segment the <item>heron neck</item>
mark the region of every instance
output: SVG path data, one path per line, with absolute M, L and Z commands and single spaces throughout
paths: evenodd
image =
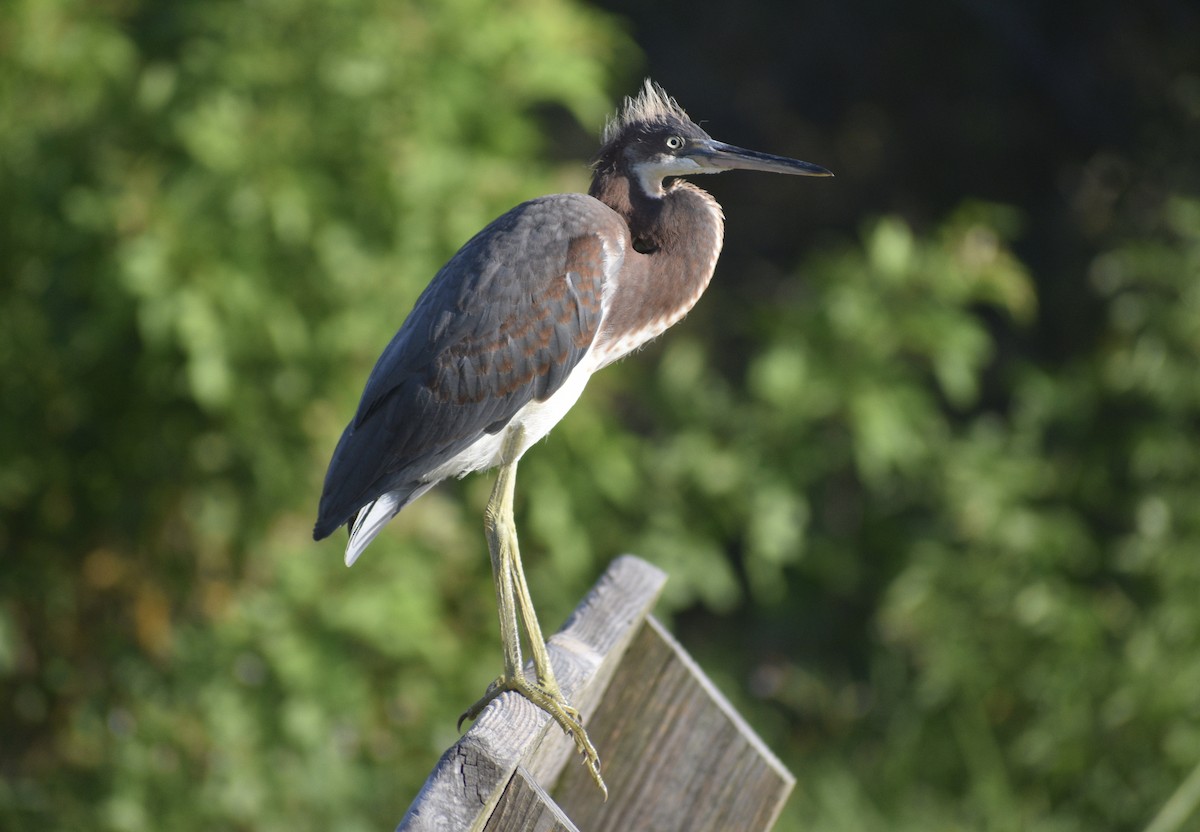
M 647 195 L 631 177 L 596 174 L 588 194 L 609 206 L 625 219 L 635 251 L 645 254 L 667 253 L 678 255 L 683 248 L 706 259 L 711 254 L 713 261 L 720 250 L 723 234 L 723 214 L 719 205 L 707 192 L 685 180 L 675 180 L 666 186 L 660 195 Z
M 598 176 L 589 193 L 621 214 L 628 226 L 633 251 L 627 252 L 625 264 L 615 282 L 599 340 L 612 361 L 652 340 L 687 314 L 707 288 L 721 250 L 723 238 L 723 214 L 716 200 L 690 182 L 677 180 L 665 188 L 662 197 L 647 196 L 625 178 L 603 181 Z

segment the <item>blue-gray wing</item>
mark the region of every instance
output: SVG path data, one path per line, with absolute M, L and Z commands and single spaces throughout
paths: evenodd
M 352 518 L 363 507 L 387 492 L 398 492 L 398 508 L 430 487 L 429 476 L 486 434 L 499 432 L 529 402 L 549 399 L 588 351 L 600 327 L 606 268 L 614 268 L 613 252 L 623 252 L 624 225 L 617 214 L 597 200 L 583 195 L 559 195 L 526 202 L 497 219 L 466 244 L 437 274 L 372 370 L 354 419 L 342 435 L 327 472 L 314 538 L 321 539 Z

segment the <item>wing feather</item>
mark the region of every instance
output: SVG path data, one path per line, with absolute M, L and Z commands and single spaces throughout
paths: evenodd
M 499 218 L 468 242 L 437 274 L 381 356 L 368 379 L 356 415 L 344 431 L 328 468 L 314 536 L 321 539 L 385 493 L 399 492 L 394 511 L 429 488 L 431 474 L 487 434 L 499 432 L 529 401 L 545 401 L 559 388 L 588 351 L 600 327 L 605 282 L 621 262 L 607 253 L 623 250 L 624 225 L 615 211 L 585 195 L 560 195 L 526 202 Z

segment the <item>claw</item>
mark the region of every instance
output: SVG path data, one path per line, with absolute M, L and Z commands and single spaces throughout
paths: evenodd
M 469 720 L 474 721 L 482 712 L 487 705 L 501 694 L 509 690 L 519 690 L 519 688 L 510 686 L 505 676 L 500 676 L 491 682 L 485 692 L 484 696 L 460 715 L 456 724 L 456 730 L 461 731 L 461 727 L 464 721 Z
M 458 730 L 466 719 L 474 720 L 492 700 L 507 691 L 516 692 L 550 715 L 573 742 L 592 778 L 606 801 L 608 792 L 601 773 L 601 764 L 599 756 L 587 733 L 578 710 L 567 703 L 556 685 L 552 687 L 541 682 L 531 683 L 522 676 L 515 678 L 501 676 L 490 684 L 483 697 L 464 712 L 458 721 Z

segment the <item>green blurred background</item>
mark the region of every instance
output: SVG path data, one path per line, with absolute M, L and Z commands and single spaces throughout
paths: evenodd
M 603 118 L 650 74 L 720 139 L 830 166 L 832 182 L 737 174 L 703 180 L 728 211 L 727 247 L 711 291 L 687 320 L 642 354 L 596 376 L 576 410 L 522 463 L 517 515 L 542 622 L 553 630 L 615 554 L 634 551 L 671 573 L 661 614 L 800 779 L 779 830 L 1179 830 L 1200 823 L 1200 8 L 1183 0 L 754 3 L 431 0 L 8 0 L 0 8 L 0 820 L 3 830 L 390 830 L 501 661 L 481 516 L 490 477 L 445 485 L 405 510 L 353 571 L 341 566 L 341 539 L 314 545 L 309 536 L 325 464 L 375 358 L 436 268 L 475 230 L 520 199 L 584 188 Z

